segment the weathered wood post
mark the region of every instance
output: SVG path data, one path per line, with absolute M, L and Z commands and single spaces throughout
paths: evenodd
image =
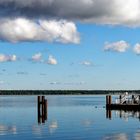
M 42 96 L 42 123 L 46 122 L 45 121 L 45 116 L 44 118 L 45 114 L 44 112 L 45 106 L 45 96 Z
M 132 95 L 132 102 L 134 105 L 135 100 L 134 102 L 134 95 Z
M 111 95 L 109 95 L 109 105 L 111 105 L 112 101 Z
M 109 96 L 107 94 L 106 99 L 106 105 L 110 104 L 109 103 L 109 97 L 108 99 Z
M 121 104 L 122 95 L 121 97 L 121 95 L 119 96 L 120 104 Z
M 40 122 L 45 123 L 45 120 L 47 120 L 47 100 L 45 100 L 45 96 L 40 97 L 42 96 L 38 96 L 38 123 L 42 123 Z
M 41 122 L 40 117 L 41 116 L 40 107 L 41 103 L 40 105 L 41 100 L 40 102 L 40 96 L 38 96 L 38 123 L 40 123 Z
M 48 110 L 47 111 L 48 105 L 47 100 L 45 100 L 45 112 L 44 110 L 45 116 L 45 120 L 47 120 L 47 116 Z

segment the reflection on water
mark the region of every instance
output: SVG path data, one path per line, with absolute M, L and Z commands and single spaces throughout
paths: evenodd
M 45 139 L 52 140 L 112 140 L 140 140 L 140 131 L 139 120 L 140 112 L 116 111 L 106 110 L 105 105 L 105 96 L 50 96 L 40 97 L 40 105 L 39 102 L 38 97 L 34 96 L 1 96 L 0 101 L 0 139 L 5 140 L 27 140 L 38 139 L 47 140 Z M 44 103 L 47 98 L 47 104 Z
M 117 110 L 113 111 L 115 110 L 106 109 L 106 118 L 111 120 L 112 118 L 112 112 L 115 113 L 115 117 L 122 118 L 126 120 L 127 122 L 129 118 L 135 118 L 140 120 L 140 111 L 137 111 L 133 110 L 135 111 L 131 110 L 133 111 L 127 110 Z
M 0 125 L 0 135 L 13 134 L 17 134 L 17 130 L 16 126 L 12 126 Z
M 107 136 L 103 139 L 105 140 L 128 140 L 128 138 L 126 134 L 125 133 L 121 133 L 119 134 L 118 134 Z

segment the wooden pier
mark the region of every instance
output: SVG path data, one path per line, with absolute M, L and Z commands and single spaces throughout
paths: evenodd
M 106 98 L 106 109 L 111 110 L 131 110 L 129 111 L 134 110 L 140 110 L 140 95 L 130 95 L 127 93 L 123 94 L 125 95 L 120 95 L 119 98 L 116 99 L 116 102 L 112 102 L 112 97 L 111 95 L 107 95 Z
M 47 105 L 48 107 L 47 100 L 46 101 L 45 96 L 38 96 L 38 100 L 37 98 L 38 102 L 38 108 L 37 106 L 38 110 L 38 123 L 40 124 L 41 123 L 45 123 L 45 122 L 47 119 Z

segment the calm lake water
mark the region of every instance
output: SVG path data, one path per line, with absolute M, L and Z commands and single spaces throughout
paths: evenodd
M 43 123 L 38 123 L 37 106 L 37 96 L 1 96 L 0 99 L 0 140 L 31 140 L 35 139 L 50 140 L 140 140 L 140 129 L 139 112 L 129 112 L 111 111 L 111 118 L 106 118 L 105 96 L 45 96 L 46 99 L 48 99 L 48 106 L 47 111 L 48 109 L 47 120 Z

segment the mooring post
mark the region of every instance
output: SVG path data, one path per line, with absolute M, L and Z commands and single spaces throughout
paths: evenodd
M 111 105 L 112 101 L 111 95 L 109 95 L 109 105 Z
M 47 110 L 48 106 L 47 99 L 45 101 L 45 112 L 44 110 L 45 116 L 45 120 L 47 120 Z
M 110 104 L 109 103 L 108 98 L 109 96 L 107 94 L 106 99 L 106 105 Z
M 38 99 L 38 104 L 37 109 L 38 107 L 38 123 L 45 123 L 45 120 L 47 120 L 47 99 L 46 101 L 45 96 L 38 96 L 37 101 Z
M 46 122 L 45 121 L 45 111 L 44 113 L 45 107 L 45 96 L 42 96 L 42 123 Z
M 132 103 L 134 103 L 134 95 L 132 95 Z
M 40 109 L 40 104 L 41 100 L 40 102 L 40 96 L 38 96 L 38 123 L 40 123 L 40 118 L 41 114 Z
M 119 99 L 120 99 L 120 103 L 121 105 L 121 100 L 122 96 L 120 94 Z

